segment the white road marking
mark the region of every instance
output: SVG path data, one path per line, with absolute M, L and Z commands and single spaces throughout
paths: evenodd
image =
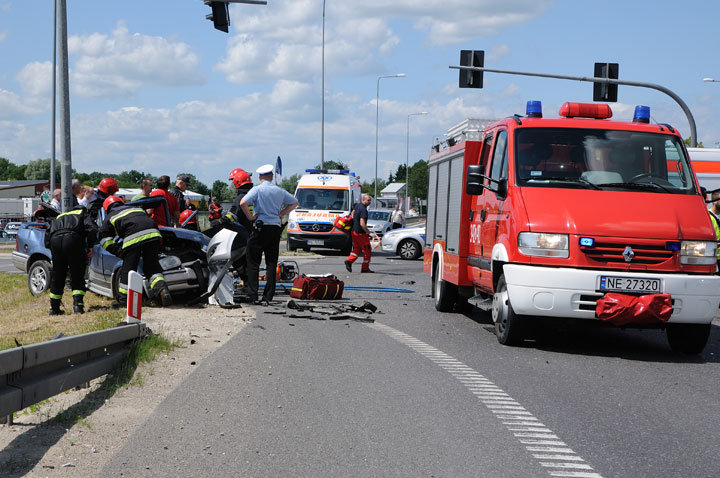
M 479 401 L 501 421 L 513 435 L 551 476 L 577 478 L 603 478 L 551 430 L 544 425 L 518 402 L 491 381 L 470 367 L 451 356 L 409 335 L 378 322 L 367 325 L 376 329 L 414 350 L 435 363 L 454 377 L 479 399 Z

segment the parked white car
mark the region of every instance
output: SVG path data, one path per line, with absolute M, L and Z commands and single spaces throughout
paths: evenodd
M 402 259 L 409 260 L 413 260 L 422 256 L 425 239 L 426 224 L 423 223 L 418 225 L 405 228 L 390 230 L 382 237 L 381 245 L 382 251 L 396 254 Z
M 392 222 L 391 224 L 390 219 L 393 209 L 369 209 L 368 214 L 367 225 L 369 230 L 381 237 L 389 230 L 392 228 Z

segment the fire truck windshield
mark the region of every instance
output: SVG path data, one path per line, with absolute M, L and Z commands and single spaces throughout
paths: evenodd
M 296 191 L 296 198 L 298 201 L 298 209 L 321 210 L 348 210 L 348 198 L 349 194 L 346 189 L 301 188 Z
M 679 138 L 673 135 L 617 130 L 562 128 L 522 128 L 515 131 L 515 174 L 518 185 L 533 187 L 613 189 L 640 190 L 679 194 L 695 194 L 696 190 L 687 158 Z

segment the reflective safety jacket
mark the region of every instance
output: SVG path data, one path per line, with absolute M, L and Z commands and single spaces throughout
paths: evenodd
M 720 262 L 720 220 L 712 211 L 708 210 L 708 211 L 715 233 L 717 242 L 718 240 L 717 258 Z
M 113 206 L 99 231 L 100 241 L 101 246 L 116 256 L 122 250 L 153 240 L 161 240 L 162 236 L 156 224 L 146 213 L 143 209 L 130 206 Z M 121 245 L 115 241 L 115 235 L 122 240 Z
M 57 216 L 52 222 L 49 229 L 44 236 L 45 247 L 49 248 L 51 239 L 56 236 L 62 236 L 68 234 L 72 234 L 76 235 L 78 239 L 84 242 L 86 247 L 91 247 L 97 242 L 98 232 L 98 228 L 87 209 L 82 206 L 77 206 L 71 210 Z

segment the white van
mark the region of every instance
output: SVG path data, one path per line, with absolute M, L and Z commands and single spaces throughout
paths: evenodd
M 349 252 L 352 246 L 349 235 L 334 229 L 333 225 L 335 220 L 338 216 L 349 214 L 354 204 L 361 200 L 361 186 L 359 177 L 347 170 L 328 170 L 308 169 L 298 182 L 295 196 L 299 203 L 296 209 L 290 213 L 287 231 L 288 250 L 293 251 L 299 248 L 308 251 L 313 247 L 336 249 Z

